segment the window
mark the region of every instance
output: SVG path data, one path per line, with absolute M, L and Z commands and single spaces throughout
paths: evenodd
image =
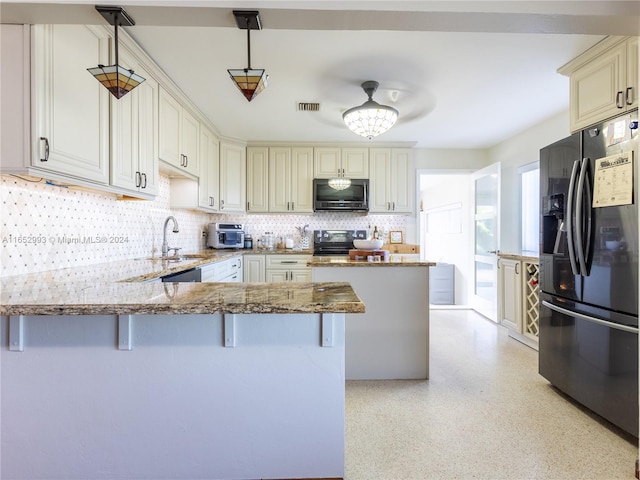
M 521 248 L 523 252 L 529 252 L 537 254 L 539 249 L 539 208 L 540 204 L 539 183 L 539 167 L 537 162 L 519 168 L 520 180 L 521 229 Z

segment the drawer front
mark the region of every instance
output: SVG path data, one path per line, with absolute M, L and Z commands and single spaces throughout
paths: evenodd
M 287 254 L 276 254 L 272 255 L 266 255 L 266 268 L 269 269 L 290 269 L 288 270 L 303 268 L 307 268 L 307 264 L 312 257 L 309 255 Z

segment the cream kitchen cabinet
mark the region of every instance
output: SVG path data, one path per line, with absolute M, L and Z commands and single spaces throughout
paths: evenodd
M 358 148 L 322 147 L 316 147 L 314 150 L 314 178 L 334 178 L 338 176 L 348 178 L 369 178 L 369 149 L 364 147 Z
M 537 350 L 538 346 L 539 318 L 539 288 L 538 284 L 539 272 L 539 261 L 527 257 L 509 256 L 509 258 L 499 258 L 498 264 L 499 314 L 501 324 L 508 328 L 511 337 Z
M 60 174 L 100 184 L 109 185 L 109 111 L 110 93 L 85 69 L 101 64 L 109 64 L 109 35 L 100 27 L 73 25 L 35 25 L 31 27 L 32 33 L 32 56 L 33 112 L 32 159 L 30 173 L 47 177 L 47 173 Z
M 215 134 L 206 126 L 200 125 L 200 144 L 199 148 L 200 166 L 198 179 L 188 178 L 172 178 L 170 186 L 170 207 L 175 208 L 200 210 L 207 212 L 217 212 L 220 204 L 219 189 L 219 171 L 220 167 L 219 156 L 219 141 Z
M 500 306 L 499 311 L 501 324 L 515 331 L 520 331 L 522 318 L 521 260 L 499 259 L 499 276 Z
M 111 147 L 110 177 L 112 185 L 136 192 L 138 197 L 152 199 L 157 195 L 159 170 L 158 161 L 158 82 L 150 76 L 127 50 L 121 47 L 119 52 L 120 62 L 132 69 L 147 80 L 119 100 L 111 96 Z
M 269 192 L 269 147 L 247 147 L 247 213 L 264 213 L 269 211 L 269 202 L 268 198 Z
M 201 282 L 229 282 L 234 283 L 243 281 L 243 259 L 241 254 L 227 259 L 199 267 L 201 271 Z
M 638 107 L 638 37 L 627 37 L 609 36 L 559 69 L 559 73 L 570 77 L 570 131 L 577 131 Z
M 199 176 L 198 155 L 199 131 L 199 121 L 167 91 L 161 87 L 159 94 L 159 159 L 169 166 L 172 172 L 179 175 L 187 174 L 195 178 Z
M 413 171 L 412 150 L 408 148 L 371 148 L 369 153 L 370 159 L 370 213 L 410 213 L 412 209 L 414 187 L 413 182 Z
M 266 282 L 266 270 L 265 272 L 266 263 L 265 254 L 245 254 L 243 257 L 243 281 L 249 283 L 262 282 Z
M 199 171 L 198 190 L 198 204 L 201 209 L 207 211 L 218 211 L 220 199 L 219 194 L 219 171 L 220 167 L 219 154 L 219 141 L 215 134 L 208 128 L 201 124 L 200 129 Z
M 226 140 L 221 140 L 220 145 L 220 204 L 219 209 L 221 213 L 244 213 L 246 203 L 246 155 L 245 146 L 239 143 Z
M 266 282 L 311 282 L 311 268 L 306 265 L 310 259 L 311 255 L 295 254 L 273 254 L 271 255 L 266 255 L 265 278 Z
M 269 152 L 269 169 L 268 173 L 269 187 L 269 199 L 268 208 L 269 212 L 288 213 L 313 213 L 313 201 L 312 194 L 314 157 L 312 147 L 270 147 Z

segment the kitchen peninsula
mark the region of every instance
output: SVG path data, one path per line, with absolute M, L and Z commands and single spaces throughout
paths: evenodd
M 136 278 L 146 280 L 185 266 L 158 266 L 158 260 L 141 259 L 3 278 L 0 311 L 2 326 L 1 378 L 2 478 L 26 479 L 173 478 L 344 478 L 344 315 L 365 312 L 363 303 L 346 282 L 283 284 L 122 282 L 116 280 Z
M 371 262 L 335 256 L 315 257 L 308 263 L 312 268 L 312 281 L 317 282 L 328 282 L 341 281 L 348 282 L 366 305 L 366 313 L 358 315 L 346 314 L 345 356 L 346 376 L 347 380 L 364 379 L 429 379 L 429 267 L 436 263 L 411 259 L 393 254 L 391 261 Z

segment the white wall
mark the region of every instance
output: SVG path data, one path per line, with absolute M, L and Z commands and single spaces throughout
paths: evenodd
M 414 160 L 416 170 L 425 169 L 443 172 L 450 170 L 469 170 L 474 171 L 482 168 L 490 164 L 487 152 L 483 150 L 447 149 L 414 149 Z M 465 134 L 461 131 L 461 135 Z
M 500 162 L 501 166 L 501 228 L 500 237 L 501 241 L 500 250 L 505 253 L 520 253 L 520 215 L 519 182 L 518 167 L 534 162 L 539 161 L 539 150 L 545 146 L 569 135 L 569 110 L 560 113 L 524 131 L 512 138 L 493 147 L 488 150 L 488 164 Z

